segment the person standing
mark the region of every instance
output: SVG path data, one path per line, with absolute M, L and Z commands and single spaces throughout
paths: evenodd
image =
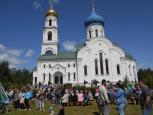
M 30 110 L 29 99 L 30 101 L 31 95 L 29 89 L 25 94 L 24 100 L 25 106 L 25 110 Z
M 141 88 L 140 100 L 140 104 L 142 113 L 142 115 L 151 115 L 152 113 L 152 105 L 151 94 L 151 90 L 148 88 L 147 87 L 145 84 L 146 83 L 142 80 L 138 82 L 140 83 L 139 84 Z
M 122 84 L 118 82 L 117 84 L 117 88 L 116 99 L 118 109 L 119 115 L 125 115 L 125 109 L 126 103 L 127 103 L 124 95 L 123 86 Z
M 101 100 L 103 103 L 103 105 L 102 103 L 100 109 L 102 110 L 100 110 L 103 115 L 109 115 L 110 110 L 109 103 L 110 103 L 107 92 L 106 80 L 104 78 L 101 83 L 101 86 L 99 88 L 99 96 Z

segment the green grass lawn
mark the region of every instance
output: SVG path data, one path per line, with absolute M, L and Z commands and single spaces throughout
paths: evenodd
M 98 113 L 98 109 L 96 103 L 94 102 L 93 101 L 92 105 L 87 106 L 83 107 L 85 106 L 69 106 L 65 107 L 65 115 L 99 115 L 95 113 Z M 11 111 L 7 114 L 4 115 L 49 115 L 49 107 L 52 105 L 48 102 L 46 102 L 45 109 L 44 111 L 36 111 L 34 108 L 34 104 L 33 102 L 29 103 L 31 104 L 31 109 L 30 111 L 20 110 L 14 110 L 12 105 L 9 110 Z M 137 105 L 128 105 L 126 109 L 126 115 L 138 115 L 142 114 L 140 112 L 140 107 Z M 118 115 L 118 114 L 115 108 L 116 107 L 115 105 L 111 105 L 111 111 L 110 115 Z M 55 115 L 57 115 L 59 110 L 59 108 L 57 107 L 55 107 Z

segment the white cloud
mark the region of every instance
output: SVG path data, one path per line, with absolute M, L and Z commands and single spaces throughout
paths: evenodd
M 4 50 L 5 48 L 6 47 L 2 44 L 0 44 L 0 50 Z
M 41 6 L 40 2 L 39 2 L 36 0 L 33 1 L 33 6 L 35 10 L 41 10 Z
M 23 64 L 29 63 L 25 60 L 20 59 L 21 54 L 22 56 L 23 51 L 19 49 L 15 49 L 9 48 L 1 44 L 0 45 L 0 59 L 1 63 L 3 61 L 8 61 L 10 65 L 8 66 L 13 67 L 17 67 Z
M 76 42 L 74 41 L 64 41 L 63 44 L 65 50 L 70 51 L 76 51 L 76 47 L 74 46 L 76 46 Z
M 34 51 L 34 50 L 29 49 L 26 54 L 27 57 L 31 57 L 33 55 Z
M 11 55 L 18 56 L 20 56 L 22 54 L 22 50 L 16 49 L 7 49 L 6 52 Z

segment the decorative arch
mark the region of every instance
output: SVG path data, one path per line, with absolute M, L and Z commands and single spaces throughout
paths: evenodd
M 92 46 L 98 42 L 102 42 L 106 44 L 108 47 L 112 47 L 113 45 L 111 41 L 107 39 L 93 39 L 93 42 L 91 42 L 90 41 L 89 46 L 93 47 Z
M 59 71 L 55 72 L 53 76 L 54 76 L 54 84 L 63 84 L 63 73 Z
M 81 58 L 83 53 L 87 51 L 88 53 L 89 49 L 89 48 L 85 46 L 86 47 L 81 48 L 78 52 L 77 54 L 77 58 Z
M 125 57 L 125 53 L 124 52 L 122 48 L 121 50 L 121 48 L 117 46 L 113 46 L 111 49 L 113 52 L 113 50 L 119 53 L 121 57 Z
M 51 50 L 52 54 L 56 54 L 56 53 L 55 49 L 51 48 L 52 47 L 48 47 L 44 49 L 44 53 L 45 55 L 48 50 L 49 54 Z
M 48 49 L 45 53 L 45 55 L 53 55 L 53 51 L 49 50 Z

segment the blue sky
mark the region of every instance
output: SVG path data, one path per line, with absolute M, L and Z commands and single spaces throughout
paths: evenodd
M 42 33 L 44 25 L 45 14 L 49 7 L 49 0 L 0 0 L 0 60 L 8 60 L 11 64 L 12 67 L 32 69 L 36 66 L 36 60 L 40 53 L 41 46 L 42 40 Z M 153 0 L 96 0 L 96 10 L 97 14 L 101 15 L 105 20 L 105 31 L 108 38 L 113 42 L 117 43 L 132 55 L 137 61 L 139 67 L 149 67 L 153 68 L 153 6 Z M 58 0 L 55 6 L 59 16 L 59 30 L 60 42 L 61 50 L 71 49 L 73 47 L 70 43 L 74 44 L 77 42 L 84 42 L 85 38 L 84 20 L 90 15 L 91 11 L 91 0 Z

